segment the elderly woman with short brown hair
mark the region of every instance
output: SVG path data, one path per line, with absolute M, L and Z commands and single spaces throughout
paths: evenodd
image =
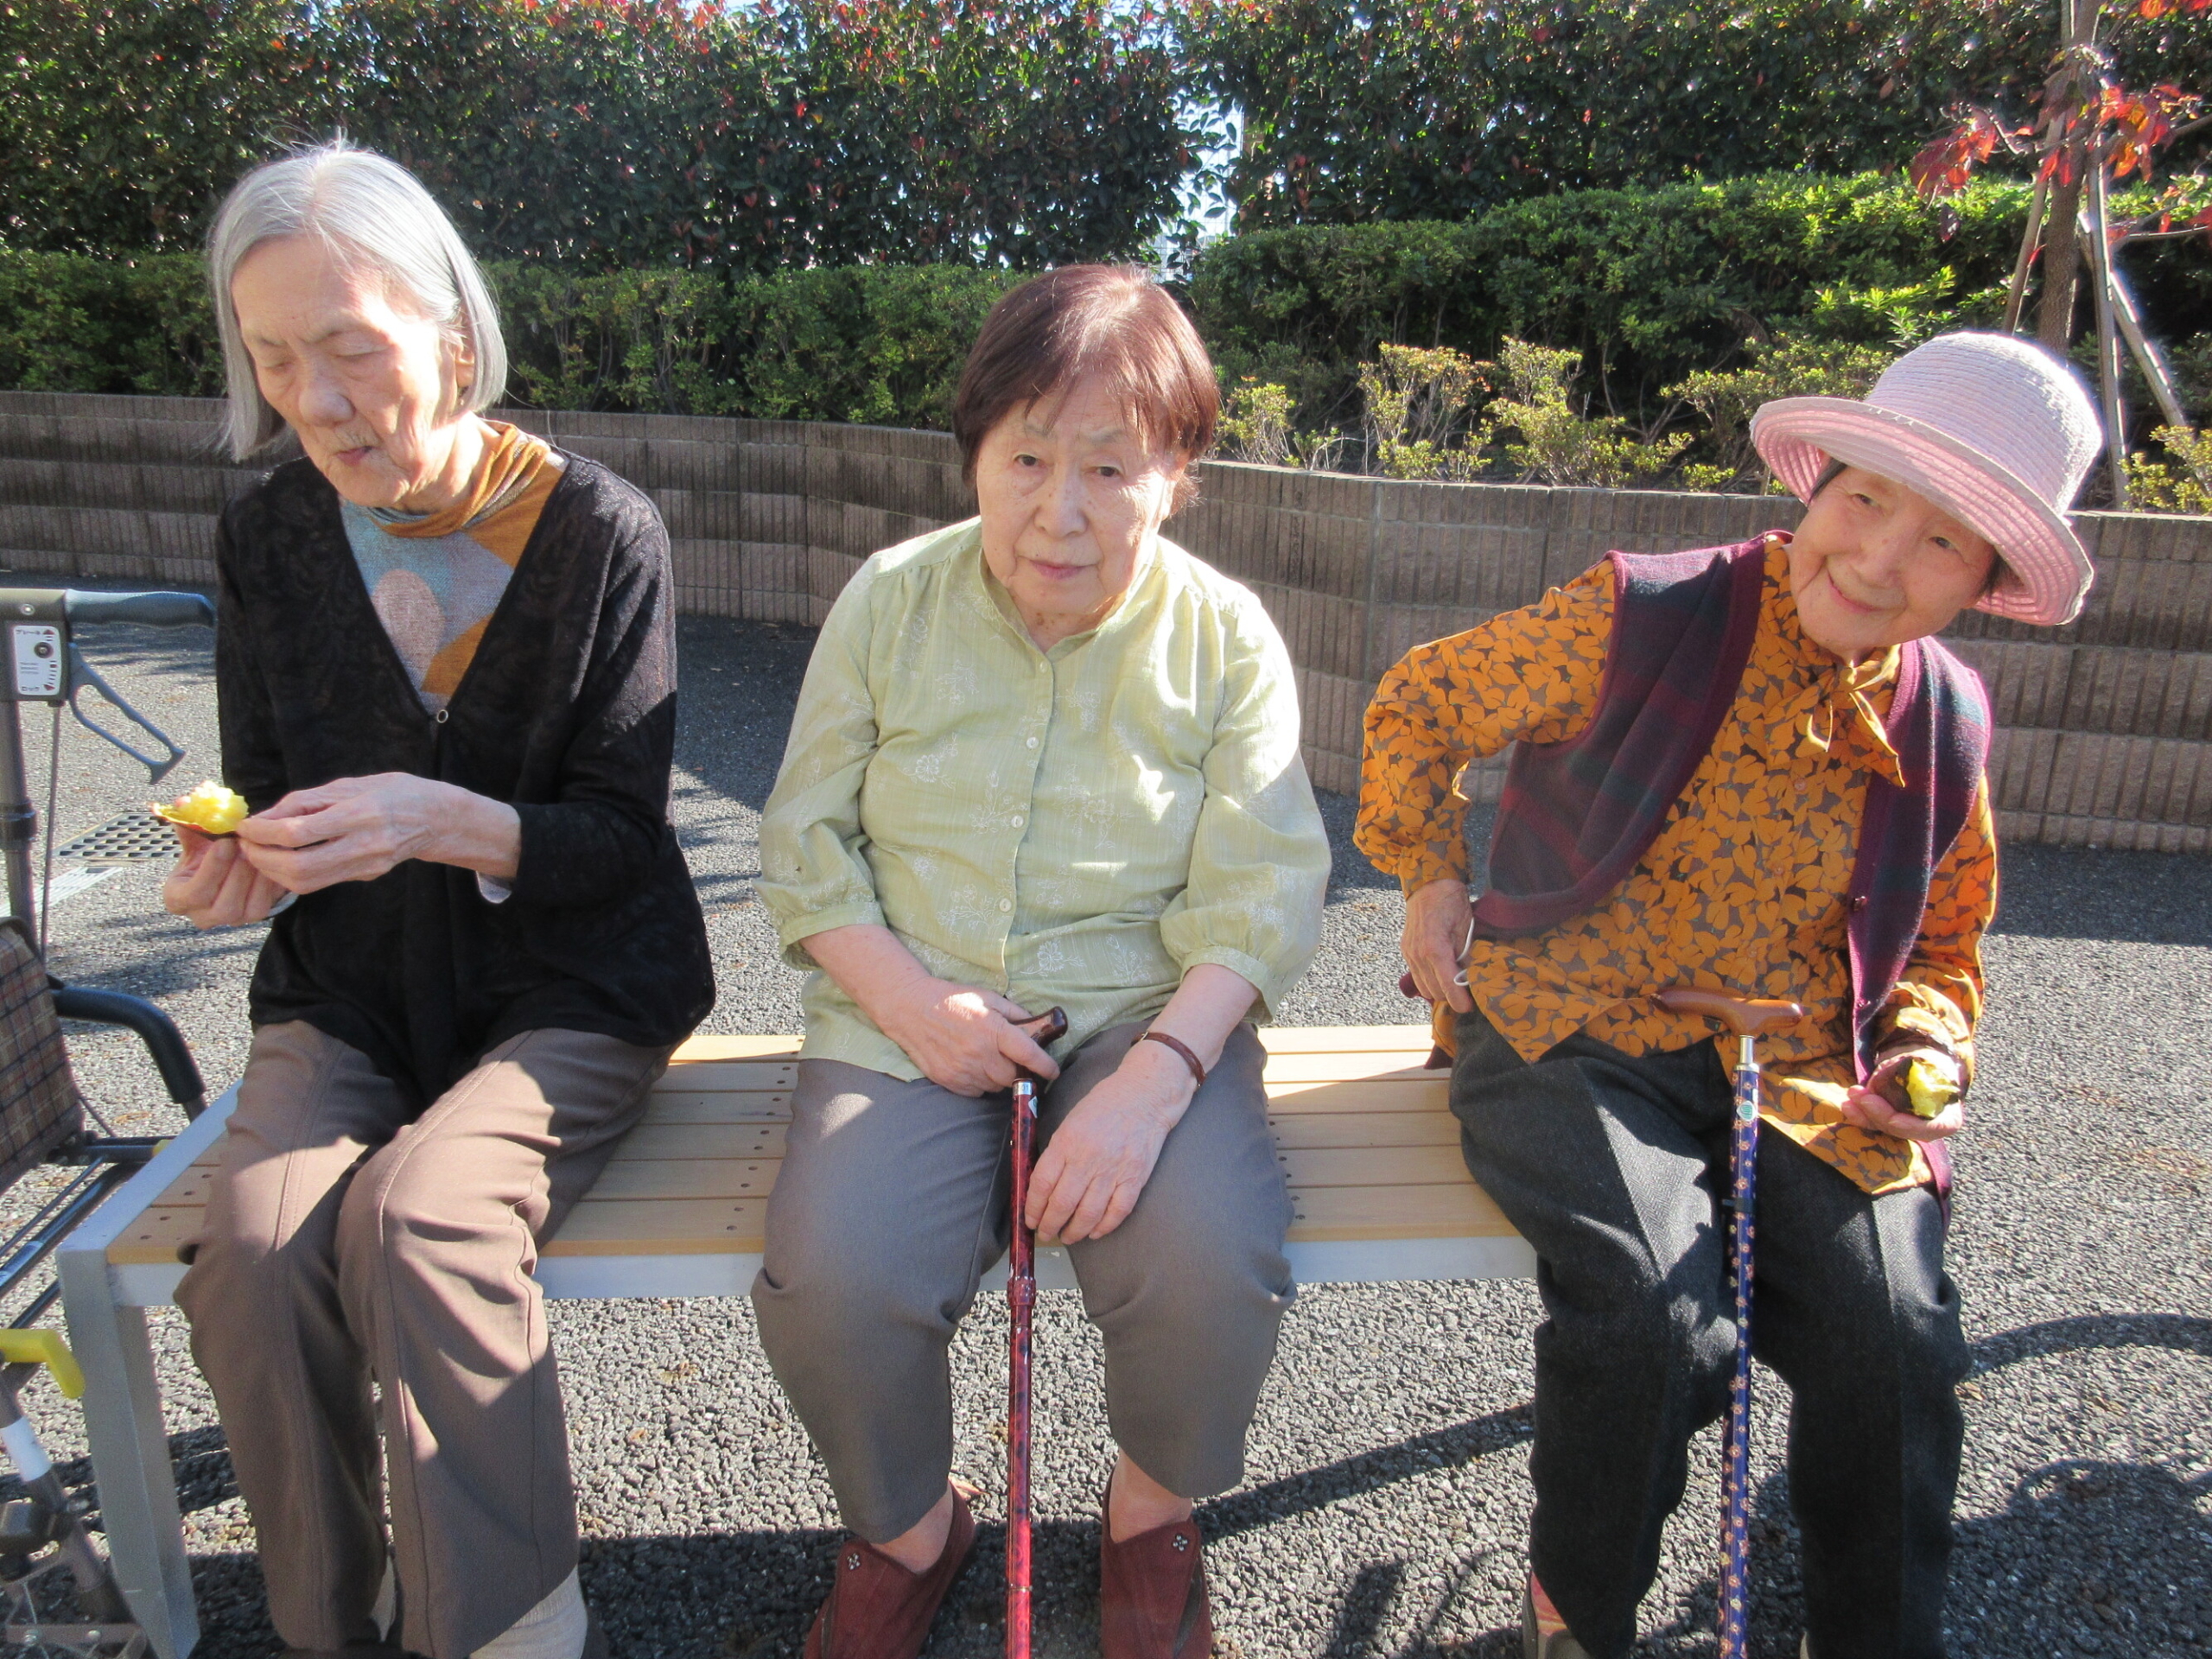
M 537 1249 L 602 1168 L 667 1058 L 713 1000 L 703 920 L 668 814 L 676 677 L 667 536 L 651 502 L 605 468 L 484 416 L 505 378 L 499 321 L 476 266 L 435 200 L 396 163 L 339 143 L 272 162 L 241 180 L 216 218 L 208 262 L 231 384 L 232 451 L 241 461 L 287 433 L 303 448 L 229 504 L 219 536 L 217 681 L 225 779 L 253 808 L 232 840 L 190 833 L 164 900 L 201 927 L 273 921 L 250 991 L 253 1038 L 191 1264 L 179 1293 L 257 1531 L 272 1619 L 290 1655 L 570 1659 L 605 1651 L 582 1597 L 565 1421 L 535 1267 Z M 392 1627 L 378 1588 L 396 1585 L 400 1618 Z
M 1266 1122 L 1262 1049 L 1249 1017 L 1281 1000 L 1314 952 L 1330 852 L 1299 754 L 1299 718 L 1287 651 L 1255 597 L 1159 534 L 1214 433 L 1213 371 L 1187 319 L 1141 272 L 1090 265 L 1054 271 L 1010 292 L 987 318 L 959 387 L 953 423 L 980 516 L 874 556 L 838 598 L 817 642 L 761 836 L 764 896 L 793 963 L 808 968 L 805 1046 L 754 1300 L 766 1353 L 819 1450 L 852 1533 L 805 1649 L 810 1659 L 911 1659 L 975 1543 L 967 1493 L 953 1483 L 949 1342 L 1008 1236 L 1007 1091 L 1020 1066 L 1041 1074 L 1040 1153 L 1025 1220 L 1065 1242 L 1105 1348 L 1108 1414 L 1121 1452 L 1103 1506 L 1101 1643 L 1107 1659 L 1198 1659 L 1210 1650 L 1211 1624 L 1192 1503 L 1241 1479 L 1243 1443 L 1293 1287 L 1283 1246 L 1291 1210 Z M 1057 1004 L 1071 1027 L 1049 1054 L 1015 1026 Z

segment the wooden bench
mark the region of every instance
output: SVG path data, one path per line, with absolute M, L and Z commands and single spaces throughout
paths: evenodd
M 1264 1031 L 1271 1125 L 1295 1205 L 1287 1255 L 1300 1283 L 1531 1276 L 1535 1256 L 1465 1172 L 1440 1072 L 1420 1070 L 1430 1046 L 1426 1027 L 1278 1027 Z M 760 1261 L 766 1199 L 779 1165 L 795 1071 L 796 1039 L 785 1037 L 699 1037 L 683 1046 L 602 1177 L 543 1251 L 537 1276 L 549 1297 L 606 1298 L 745 1295 Z M 71 1341 L 87 1376 L 86 1420 L 109 1547 L 122 1585 L 162 1659 L 183 1659 L 199 1634 L 173 1474 L 143 1309 L 171 1302 L 184 1270 L 178 1247 L 195 1235 L 232 1098 L 227 1094 L 174 1141 L 62 1247 L 61 1273 Z M 1065 1249 L 1039 1248 L 1037 1276 L 1044 1287 L 1075 1287 Z

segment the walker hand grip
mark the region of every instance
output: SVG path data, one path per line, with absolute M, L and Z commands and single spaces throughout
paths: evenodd
M 1656 993 L 1655 1000 L 1669 1012 L 1708 1017 L 1722 1020 L 1736 1035 L 1754 1037 L 1793 1027 L 1805 1017 L 1801 1005 L 1788 1001 L 1739 998 L 1719 992 L 1688 987 L 1670 987 Z
M 122 623 L 151 626 L 215 626 L 214 603 L 202 594 L 178 592 L 105 593 L 68 590 L 65 596 L 65 612 L 72 625 Z
M 48 1327 L 0 1329 L 0 1360 L 9 1363 L 43 1364 L 50 1370 L 58 1389 L 67 1398 L 81 1397 L 85 1386 L 84 1373 L 60 1333 Z

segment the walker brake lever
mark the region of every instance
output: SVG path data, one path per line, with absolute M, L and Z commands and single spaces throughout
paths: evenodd
M 187 753 L 186 750 L 120 696 L 73 644 L 68 646 L 69 676 L 67 702 L 73 715 L 86 729 L 148 768 L 150 783 L 159 783 Z M 157 760 L 88 716 L 79 704 L 79 692 L 88 684 L 119 713 L 168 750 L 167 759 Z

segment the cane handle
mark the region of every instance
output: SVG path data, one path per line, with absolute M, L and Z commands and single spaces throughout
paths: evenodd
M 1796 1002 L 1780 1000 L 1739 998 L 1715 991 L 1677 985 L 1657 992 L 1655 1000 L 1669 1012 L 1717 1019 L 1739 1037 L 1755 1037 L 1790 1027 L 1804 1019 L 1804 1009 Z
M 1009 1023 L 1040 1047 L 1045 1047 L 1064 1037 L 1070 1026 L 1065 1009 L 1056 1005 L 1039 1014 Z M 1025 1068 L 1020 1068 L 1020 1077 L 1033 1082 L 1039 1080 L 1034 1073 Z

